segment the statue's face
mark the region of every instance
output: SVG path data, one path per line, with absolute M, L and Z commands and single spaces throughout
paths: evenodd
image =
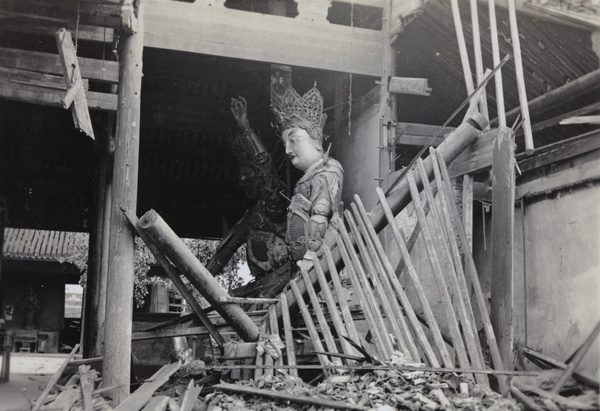
M 258 178 L 255 172 L 252 168 L 242 165 L 239 168 L 239 172 L 238 177 L 240 186 L 246 196 L 251 199 L 258 199 L 260 195 L 260 191 L 258 185 Z
M 291 128 L 283 131 L 282 136 L 282 140 L 284 144 L 286 155 L 288 155 L 293 166 L 302 171 L 306 170 L 313 164 L 319 160 L 322 156 L 322 151 L 305 130 L 298 128 Z

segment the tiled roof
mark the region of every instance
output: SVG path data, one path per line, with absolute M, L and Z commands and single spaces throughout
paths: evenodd
M 69 248 L 77 241 L 88 241 L 88 233 L 68 232 L 60 231 L 40 230 L 17 228 L 5 228 L 4 238 L 3 253 L 4 258 L 33 260 L 52 261 L 58 261 L 67 256 Z

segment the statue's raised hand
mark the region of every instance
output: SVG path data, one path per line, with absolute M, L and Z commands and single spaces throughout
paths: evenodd
M 249 128 L 249 122 L 247 116 L 247 103 L 245 99 L 241 96 L 238 98 L 232 98 L 230 108 L 235 120 L 243 131 L 247 131 Z

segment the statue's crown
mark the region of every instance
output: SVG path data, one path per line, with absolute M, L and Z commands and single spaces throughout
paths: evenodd
M 291 87 L 283 87 L 280 83 L 280 78 L 273 76 L 271 79 L 271 108 L 277 120 L 284 129 L 292 125 L 295 125 L 304 129 L 310 134 L 312 138 L 319 139 L 322 137 L 322 130 L 327 117 L 323 112 L 323 99 L 315 84 L 308 92 L 301 96 Z

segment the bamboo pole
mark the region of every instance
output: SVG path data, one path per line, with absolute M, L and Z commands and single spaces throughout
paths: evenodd
M 385 344 L 380 331 L 387 332 L 387 330 L 381 329 L 379 328 L 366 295 L 366 290 L 360 282 L 356 273 L 354 260 L 350 256 L 345 244 L 347 233 L 344 236 L 338 235 L 336 239 L 341 256 L 347 270 L 350 276 L 351 281 L 359 303 L 365 316 L 366 321 L 373 338 L 376 349 L 380 357 L 386 358 L 389 350 Z M 340 232 L 345 229 L 341 227 Z
M 524 75 L 519 33 L 517 23 L 515 0 L 508 0 L 508 10 L 514 58 L 518 92 L 523 122 L 523 127 L 525 142 L 525 148 L 526 152 L 532 151 L 534 147 L 531 125 L 531 121 L 526 91 L 525 79 Z
M 333 335 L 323 312 L 321 305 L 311 281 L 306 271 L 301 269 L 301 276 L 305 283 L 309 298 L 314 312 L 326 345 L 328 352 L 336 354 L 338 353 L 337 347 Z M 340 365 L 341 361 L 339 357 L 334 357 L 331 361 L 334 365 Z
M 465 279 L 460 252 L 450 217 L 448 204 L 454 198 L 447 198 L 443 189 L 438 191 L 438 197 L 440 201 L 436 203 L 439 209 L 438 214 L 442 220 L 439 223 L 446 227 L 447 234 L 446 243 L 449 244 L 449 251 L 451 254 L 451 262 L 454 266 L 455 270 L 449 270 L 448 278 L 455 294 L 455 300 L 457 303 L 458 312 L 462 327 L 462 330 L 472 364 L 476 368 L 483 369 L 485 366 L 481 346 L 478 339 L 476 324 Z M 480 374 L 475 376 L 477 383 L 484 387 L 489 387 L 489 380 Z M 441 176 L 436 167 L 434 167 L 435 179 L 438 184 L 443 184 Z M 418 163 L 421 173 L 426 173 L 421 160 Z M 430 155 L 435 156 L 435 152 L 430 149 Z M 456 224 L 462 223 L 457 220 Z M 433 159 L 435 163 L 435 157 Z
M 437 283 L 438 288 L 446 315 L 453 345 L 458 357 L 459 363 L 464 368 L 470 367 L 456 317 L 448 291 L 448 289 L 439 261 L 427 219 L 424 214 L 420 197 L 412 171 L 408 171 L 407 178 L 411 194 L 417 215 L 421 225 L 426 248 L 431 264 L 433 273 Z
M 470 6 L 472 26 L 474 55 L 477 84 L 479 84 L 483 81 L 484 75 L 483 62 L 481 44 L 480 28 L 478 14 L 478 9 L 477 0 L 470 0 Z M 484 88 L 481 96 L 480 105 L 480 112 L 489 120 L 489 115 L 487 101 L 487 94 Z
M 369 283 L 369 277 L 373 284 L 373 288 L 379 301 L 385 316 L 401 351 L 414 361 L 419 360 L 419 353 L 414 345 L 406 342 L 404 336 L 411 338 L 402 313 L 402 311 L 390 287 L 385 287 L 381 279 L 379 274 L 382 270 L 373 248 L 368 246 L 369 240 L 365 231 L 361 230 L 359 226 L 352 213 L 346 209 L 345 215 L 352 233 L 356 239 L 356 243 L 359 247 L 360 255 L 367 266 L 365 272 L 370 275 L 364 279 L 365 283 Z M 354 210 L 356 206 L 352 204 Z
M 495 370 L 504 370 L 504 366 L 490 318 L 485 297 L 483 293 L 477 272 L 476 266 L 471 251 L 467 248 L 463 248 L 467 268 L 473 288 L 486 335 L 489 348 Z M 447 193 L 451 193 L 451 187 L 447 184 L 450 180 L 448 171 L 442 155 L 436 150 L 436 161 L 433 166 L 439 166 L 444 183 L 440 189 L 445 189 Z M 458 234 L 462 243 L 466 245 L 467 237 L 464 228 L 460 225 L 457 225 Z M 450 203 L 450 210 L 455 220 L 460 219 L 456 204 Z M 505 378 L 498 378 L 502 393 L 509 389 Z
M 402 308 L 398 300 L 397 294 L 391 283 L 391 279 L 386 271 L 389 267 L 392 277 L 396 276 L 385 253 L 381 254 L 377 246 L 376 242 L 380 244 L 376 234 L 373 239 L 369 228 L 373 229 L 367 216 L 367 223 L 362 219 L 360 206 L 365 209 L 358 195 L 355 195 L 355 202 L 351 206 L 355 218 L 359 226 L 367 247 L 368 251 L 372 259 L 377 265 L 373 274 L 377 277 L 379 282 L 391 304 L 391 308 L 396 315 L 397 321 L 402 333 L 400 336 L 409 350 L 405 354 L 417 362 L 421 357 L 405 319 Z M 401 300 L 406 312 L 413 309 L 407 300 Z M 408 302 L 408 308 L 405 306 Z
M 353 341 L 358 342 L 359 340 L 359 335 L 357 331 L 347 302 L 342 284 L 330 249 L 327 245 L 323 245 L 324 254 L 327 262 L 332 284 L 336 293 L 340 310 L 348 335 Z
M 359 283 L 367 298 L 366 302 L 371 308 L 375 322 L 372 326 L 382 330 L 381 334 L 385 349 L 385 358 L 389 358 L 392 354 L 394 350 L 393 344 L 390 338 L 390 333 L 389 328 L 384 319 L 380 307 L 383 305 L 383 310 L 388 317 L 394 314 L 388 306 L 383 304 L 388 302 L 383 295 L 379 294 L 379 298 L 376 297 L 371 287 L 365 270 L 361 264 L 359 257 L 352 245 L 353 243 L 346 229 L 341 224 L 340 231 L 345 242 L 346 248 L 349 252 L 354 262 Z M 367 253 L 360 249 L 363 259 L 368 258 Z M 362 241 L 358 238 L 355 239 L 359 246 L 362 246 Z M 354 233 L 355 228 L 353 224 L 349 224 Z M 348 214 L 345 214 L 348 220 Z M 373 327 L 370 331 L 373 332 Z
M 119 43 L 120 66 L 118 104 L 112 187 L 110 235 L 108 246 L 110 255 L 108 269 L 104 342 L 103 350 L 104 358 L 102 370 L 103 386 L 118 386 L 107 394 L 113 399 L 113 405 L 119 404 L 129 396 L 131 375 L 131 349 L 134 275 L 134 231 L 121 211 L 122 206 L 135 211 L 137 204 L 137 192 L 139 155 L 140 117 L 144 32 L 143 4 L 138 7 L 138 33 L 123 37 Z
M 342 349 L 343 353 L 351 355 L 358 355 L 358 353 L 343 336 L 347 336 L 348 334 L 336 305 L 333 295 L 331 291 L 323 270 L 320 264 L 315 264 L 315 268 L 321 289 L 321 293 L 325 300 L 328 310 Z
M 415 313 L 413 308 L 405 292 L 396 275 L 381 243 L 374 229 L 370 223 L 366 223 L 368 220 L 368 215 L 360 199 L 356 194 L 355 199 L 361 219 L 365 225 L 371 240 L 382 262 L 384 270 L 381 275 L 386 274 L 388 281 L 386 286 L 394 290 L 404 309 L 412 327 L 413 331 L 417 337 L 426 356 L 429 361 L 431 366 L 439 367 L 439 363 Z
M 386 199 L 383 191 L 378 188 L 377 193 L 391 228 L 394 237 L 400 250 L 402 258 L 405 263 L 407 274 L 412 282 L 419 301 L 424 312 L 428 325 L 439 353 L 445 366 L 450 368 L 454 365 L 452 361 L 432 310 L 418 275 L 415 269 L 410 255 L 410 251 L 404 241 L 400 232 L 398 225 L 393 216 Z
M 472 74 L 470 66 L 468 53 L 464 36 L 461 18 L 459 9 L 458 0 L 451 0 L 451 6 L 454 23 L 461 61 L 467 94 L 470 95 L 474 90 L 474 86 Z
M 493 64 L 496 68 L 500 62 L 500 54 L 498 38 L 497 22 L 495 8 L 495 0 L 488 0 L 490 26 L 490 30 Z M 494 76 L 496 96 L 497 114 L 499 128 L 506 127 L 506 118 L 504 101 L 504 97 L 502 77 L 501 69 L 496 72 Z
M 280 296 L 282 307 L 282 319 L 286 349 L 287 363 L 291 366 L 296 365 L 295 347 L 293 337 L 292 331 L 292 327 L 290 315 L 287 304 L 287 297 L 283 292 Z M 289 374 L 294 377 L 298 377 L 298 373 L 296 369 L 290 369 Z
M 296 298 L 302 317 L 303 317 L 307 327 L 311 341 L 316 351 L 321 352 L 325 351 L 311 315 L 295 280 L 291 280 L 290 286 Z M 326 376 L 330 374 L 328 367 L 332 364 L 326 355 L 321 354 L 317 354 L 319 361 L 323 367 Z
M 239 305 L 233 304 L 222 304 L 218 302 L 219 297 L 230 297 L 210 272 L 204 266 L 158 214 L 154 210 L 150 210 L 141 217 L 138 224 L 139 228 L 147 234 L 173 264 L 207 300 L 223 318 L 240 336 L 245 341 L 257 341 L 259 337 L 259 332 L 258 328 L 251 318 L 247 315 Z

